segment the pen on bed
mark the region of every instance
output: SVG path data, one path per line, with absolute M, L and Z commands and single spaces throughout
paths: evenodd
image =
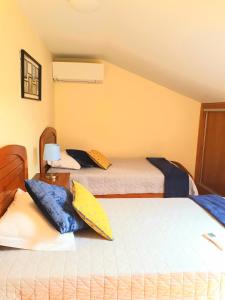
M 214 244 L 219 250 L 223 251 L 223 248 L 219 242 L 217 241 L 216 236 L 215 234 L 211 233 L 204 233 L 203 236 L 205 238 Z

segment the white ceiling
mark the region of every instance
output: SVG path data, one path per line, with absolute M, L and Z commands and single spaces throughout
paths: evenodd
M 17 0 L 22 8 L 24 13 L 44 40 L 50 50 L 56 57 L 63 56 L 104 59 L 108 61 L 183 94 L 204 102 L 225 101 L 225 0 L 219 0 L 101 0 L 101 6 L 95 11 L 84 13 L 73 10 L 67 0 Z

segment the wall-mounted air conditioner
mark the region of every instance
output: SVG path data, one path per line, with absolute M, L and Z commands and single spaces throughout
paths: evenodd
M 100 83 L 103 81 L 104 77 L 104 64 L 100 63 L 95 63 L 73 62 L 53 62 L 53 79 L 57 81 L 83 82 L 92 83 Z

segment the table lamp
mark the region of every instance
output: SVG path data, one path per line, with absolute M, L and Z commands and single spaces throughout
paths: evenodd
M 57 144 L 45 144 L 44 149 L 44 151 L 43 160 L 53 162 L 53 161 L 57 161 L 61 159 L 60 152 L 60 146 Z M 46 179 L 47 178 L 50 180 L 55 181 L 56 179 L 56 175 L 51 173 L 50 173 L 46 175 Z

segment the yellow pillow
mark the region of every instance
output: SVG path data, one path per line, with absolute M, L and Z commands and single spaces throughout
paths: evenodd
M 92 150 L 87 152 L 91 159 L 94 160 L 95 163 L 100 167 L 104 169 L 108 169 L 108 168 L 111 164 L 111 163 L 103 154 L 96 150 Z
M 80 183 L 73 181 L 73 186 L 74 196 L 73 205 L 75 209 L 82 219 L 93 229 L 98 233 L 105 238 L 109 240 L 112 240 L 112 230 L 107 216 L 104 210 L 101 205 L 93 195 L 83 186 Z

